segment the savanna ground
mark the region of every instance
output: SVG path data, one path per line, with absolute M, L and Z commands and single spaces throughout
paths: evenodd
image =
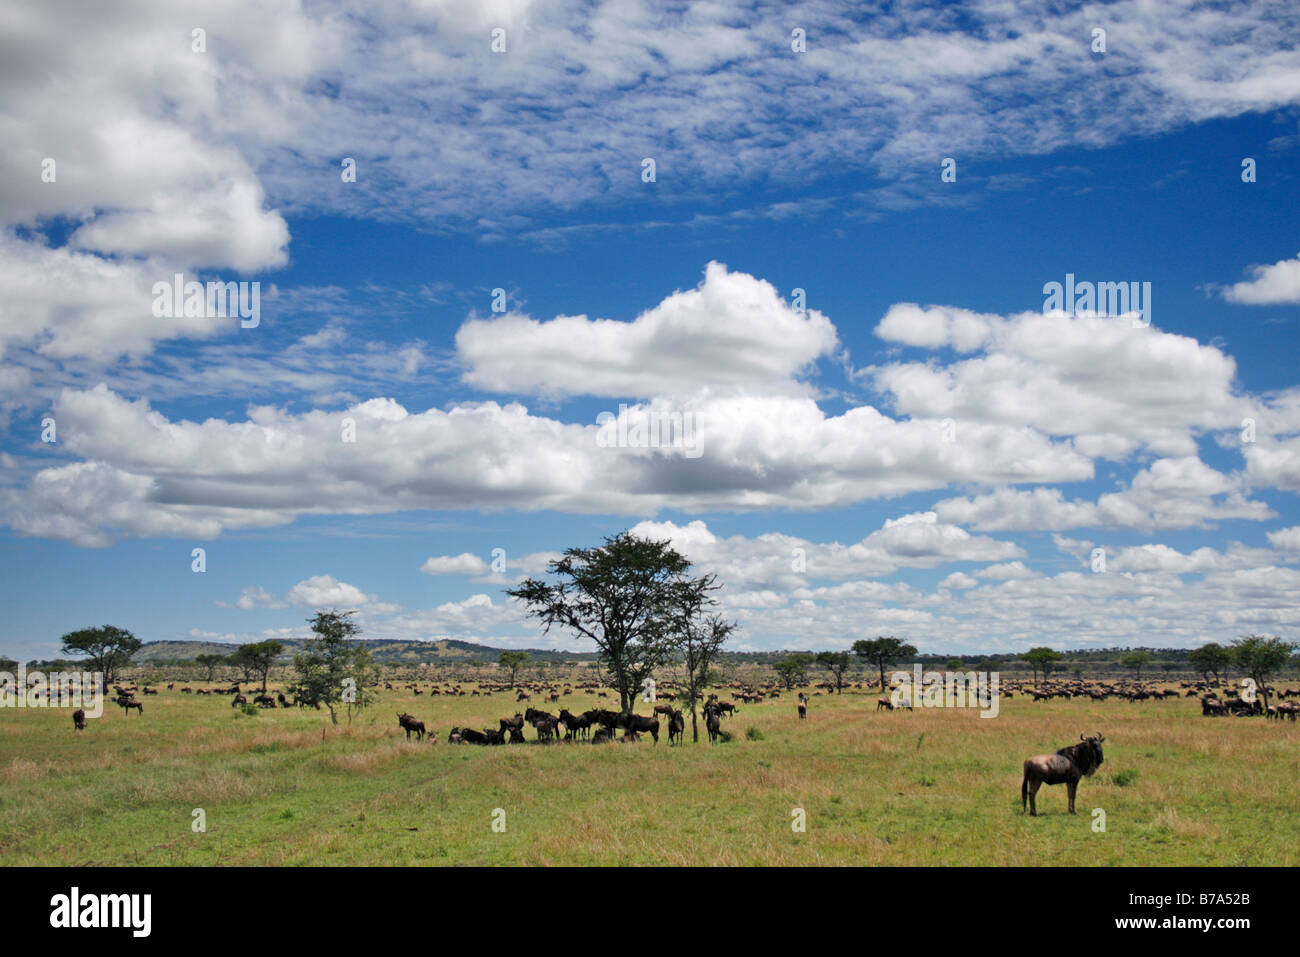
M 876 713 L 874 693 L 813 697 L 807 722 L 797 720 L 793 693 L 741 710 L 723 724 L 735 738 L 725 745 L 690 744 L 669 747 L 664 726 L 660 741 L 602 746 L 533 743 L 502 747 L 450 746 L 444 742 L 452 725 L 491 726 L 518 710 L 511 696 L 438 698 L 392 690 L 348 726 L 333 728 L 325 711 L 275 709 L 244 716 L 223 696 L 201 697 L 166 691 L 144 699 L 145 715 L 127 714 L 108 701 L 103 717 L 76 734 L 66 709 L 0 710 L 0 865 L 416 865 L 439 864 L 683 865 L 1295 865 L 1300 862 L 1300 807 L 1296 797 L 1300 723 L 1201 717 L 1197 699 L 1127 702 L 1002 700 L 1000 716 L 982 720 L 975 709 Z M 1019 791 L 1023 758 L 1071 744 L 1099 729 L 1106 735 L 1105 764 L 1079 787 L 1076 816 L 1067 815 L 1064 785 L 1040 790 L 1038 818 L 1021 815 Z M 396 724 L 397 711 L 409 711 L 440 732 L 438 744 L 407 742 Z M 607 707 L 609 700 L 576 693 L 545 709 Z M 806 832 L 791 829 L 796 807 L 806 812 Z M 203 809 L 206 831 L 193 830 L 194 809 Z M 1094 831 L 1095 808 L 1105 812 L 1105 832 Z M 496 808 L 504 812 L 504 832 L 492 830 Z

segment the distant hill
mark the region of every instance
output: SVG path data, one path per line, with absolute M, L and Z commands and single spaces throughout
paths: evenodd
M 406 665 L 460 663 L 464 664 L 495 663 L 503 650 L 460 640 L 446 639 L 431 642 L 383 639 L 362 639 L 362 643 L 368 647 L 376 662 L 383 664 Z M 133 658 L 136 664 L 164 664 L 193 660 L 200 654 L 228 655 L 235 650 L 234 644 L 197 641 L 155 641 L 145 643 Z M 597 660 L 594 652 L 570 652 L 547 649 L 526 649 L 532 662 L 579 663 Z M 286 662 L 303 647 L 300 640 L 284 640 L 285 652 L 281 659 Z

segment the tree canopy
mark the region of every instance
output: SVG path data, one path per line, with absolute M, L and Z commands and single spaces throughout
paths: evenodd
M 143 644 L 130 631 L 111 625 L 96 627 L 87 628 L 65 634 L 61 639 L 62 651 L 66 654 L 86 656 L 96 671 L 102 673 L 105 686 L 112 683 L 129 662 Z
M 303 650 L 292 659 L 298 679 L 294 688 L 295 697 L 308 703 L 324 705 L 328 708 L 333 724 L 338 725 L 337 709 L 346 705 L 350 717 L 352 705 L 364 707 L 373 697 L 373 688 L 378 680 L 377 669 L 371 664 L 368 648 L 353 640 L 361 628 L 350 618 L 354 612 L 319 612 L 308 622 L 317 637 L 304 642 Z
M 860 640 L 855 642 L 852 647 L 853 652 L 861 658 L 878 668 L 880 684 L 882 690 L 886 687 L 885 670 L 893 664 L 916 655 L 918 651 L 916 647 L 891 636 L 879 636 L 873 640 Z
M 667 542 L 642 538 L 625 531 L 592 548 L 571 548 L 547 566 L 554 583 L 530 577 L 506 593 L 524 604 L 529 615 L 542 621 L 545 633 L 557 625 L 594 642 L 613 687 L 618 691 L 622 710 L 629 711 L 646 680 L 668 660 L 684 622 L 694 620 L 711 601 L 708 594 L 717 588 L 715 575 L 690 578 L 691 563 Z
M 1295 643 L 1287 642 L 1278 637 L 1271 637 L 1252 634 L 1234 642 L 1231 647 L 1234 662 L 1253 680 L 1264 699 L 1264 706 L 1268 707 L 1268 681 L 1283 670 L 1289 662 L 1297 647 Z
M 1030 665 L 1036 683 L 1040 671 L 1045 679 L 1056 662 L 1060 661 L 1064 656 L 1049 647 L 1042 646 L 1031 649 L 1020 657 Z

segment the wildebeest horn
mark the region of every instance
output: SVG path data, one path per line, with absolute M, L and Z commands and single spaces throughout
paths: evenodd
M 1081 733 L 1080 738 L 1081 741 L 1086 741 L 1086 733 Z
M 1104 736 L 1100 733 L 1102 732 L 1097 732 L 1097 739 L 1099 743 L 1104 742 Z

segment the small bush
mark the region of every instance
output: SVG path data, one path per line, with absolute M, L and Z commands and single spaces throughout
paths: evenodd
M 1118 787 L 1125 787 L 1135 783 L 1138 777 L 1138 771 L 1135 769 L 1126 769 L 1112 775 L 1112 782 Z
M 936 780 L 934 778 L 927 776 L 923 776 L 918 780 L 922 787 L 932 787 L 936 784 Z
M 246 716 L 251 717 L 256 717 L 259 713 L 257 706 L 251 703 L 246 703 L 238 709 Z
M 759 728 L 752 726 L 747 729 L 746 734 L 747 739 L 753 741 L 761 741 L 766 738 Z

